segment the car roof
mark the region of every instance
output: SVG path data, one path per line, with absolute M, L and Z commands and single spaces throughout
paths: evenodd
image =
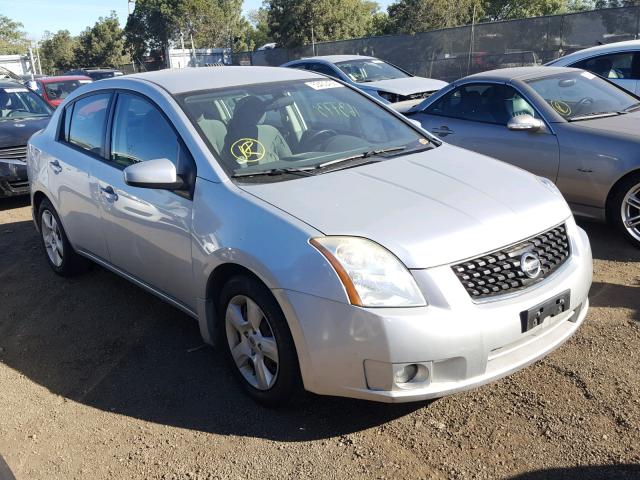
M 333 64 L 341 62 L 357 60 L 368 59 L 372 59 L 375 57 L 356 55 L 329 55 L 325 56 L 320 56 L 306 57 L 296 61 L 296 62 L 313 61 L 322 61 Z
M 22 87 L 26 88 L 23 84 L 16 80 L 2 79 L 0 79 L 0 88 L 11 88 Z
M 90 77 L 82 75 L 64 75 L 60 76 L 54 76 L 39 78 L 36 80 L 46 83 L 62 81 L 73 80 L 92 80 Z
M 640 50 L 640 40 L 630 40 L 628 41 L 616 42 L 583 49 L 561 57 L 548 63 L 550 65 L 561 62 L 580 59 L 585 57 L 612 52 L 628 50 Z
M 126 79 L 136 79 L 148 81 L 156 84 L 172 94 L 179 94 L 191 91 L 205 90 L 263 83 L 309 79 L 327 78 L 314 73 L 302 70 L 274 67 L 244 66 L 224 66 L 222 67 L 192 67 L 171 69 L 128 75 Z M 112 81 L 115 79 L 100 80 L 101 84 Z M 124 77 L 118 77 L 121 82 Z
M 553 75 L 561 73 L 566 73 L 579 71 L 579 69 L 564 67 L 554 67 L 534 66 L 532 67 L 523 67 L 507 68 L 491 70 L 471 75 L 463 78 L 462 81 L 471 80 L 498 81 L 525 80 Z

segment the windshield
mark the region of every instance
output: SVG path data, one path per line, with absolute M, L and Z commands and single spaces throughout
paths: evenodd
M 51 100 L 61 100 L 65 98 L 73 91 L 83 84 L 91 83 L 93 81 L 88 79 L 84 80 L 68 80 L 53 82 L 44 83 L 44 88 L 45 88 L 47 97 Z
M 638 103 L 637 99 L 597 76 L 585 71 L 579 72 L 565 73 L 526 82 L 557 112 L 568 121 L 583 119 L 596 116 L 610 114 L 617 114 L 631 108 Z
M 353 81 L 359 83 L 363 83 L 375 81 L 410 77 L 410 75 L 395 67 L 379 59 L 361 59 L 336 63 L 336 66 Z
M 39 96 L 24 87 L 5 87 L 0 89 L 0 120 L 4 120 L 28 117 L 47 117 L 53 112 Z
M 319 174 L 326 164 L 341 163 L 340 167 L 349 167 L 350 157 L 365 158 L 391 156 L 425 148 L 430 142 L 387 110 L 334 80 L 315 80 L 262 84 L 183 94 L 178 99 L 187 114 L 229 175 L 246 177 L 253 173 L 289 169 L 317 169 Z M 382 151 L 393 148 L 393 154 Z

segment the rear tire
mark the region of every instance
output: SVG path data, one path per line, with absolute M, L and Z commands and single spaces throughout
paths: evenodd
M 618 185 L 617 185 L 608 205 L 608 218 L 624 236 L 626 239 L 636 247 L 640 248 L 640 172 L 636 172 L 625 179 Z
M 38 223 L 41 235 L 40 236 L 47 260 L 50 266 L 55 273 L 61 276 L 71 276 L 86 271 L 89 265 L 89 261 L 77 254 L 69 242 L 59 217 L 56 211 L 48 199 L 44 199 L 41 203 L 38 210 Z
M 231 278 L 223 287 L 218 301 L 218 314 L 220 329 L 220 340 L 230 366 L 245 392 L 258 403 L 268 407 L 280 407 L 286 405 L 302 390 L 301 385 L 297 353 L 287 322 L 278 304 L 267 287 L 258 280 L 247 275 L 239 275 Z

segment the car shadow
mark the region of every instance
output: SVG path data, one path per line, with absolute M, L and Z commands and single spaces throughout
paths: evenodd
M 623 262 L 636 261 L 640 261 L 640 248 L 635 247 L 629 242 L 624 239 L 622 235 L 612 226 L 608 224 L 579 220 L 578 223 L 587 233 L 591 242 L 593 258 L 603 260 Z
M 614 480 L 635 480 L 640 478 L 640 466 L 632 464 L 621 464 L 619 465 L 598 465 L 563 468 L 548 469 L 535 471 L 512 477 L 509 480 Z
M 22 195 L 20 196 L 10 197 L 4 198 L 0 198 L 0 211 L 5 211 L 17 208 L 25 207 L 30 205 L 30 195 Z
M 213 433 L 255 437 L 294 442 L 334 437 L 374 427 L 422 408 L 426 403 L 391 405 L 345 399 L 308 395 L 288 409 L 272 410 L 259 407 L 242 392 L 221 354 L 202 344 L 196 321 L 112 273 L 96 266 L 86 273 L 72 278 L 60 278 L 50 270 L 31 221 L 0 225 L 0 283 L 4 286 L 0 293 L 0 361 L 56 394 L 99 409 L 157 423 Z
M 589 296 L 591 306 L 596 307 L 621 308 L 629 309 L 633 310 L 632 319 L 637 322 L 640 322 L 640 281 L 637 280 L 634 285 L 624 285 L 599 282 L 593 282 Z

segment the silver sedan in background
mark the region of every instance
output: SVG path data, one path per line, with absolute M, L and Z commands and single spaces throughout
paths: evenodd
M 356 89 L 311 72 L 279 68 L 227 67 L 159 71 L 96 82 L 74 91 L 57 110 L 48 127 L 30 140 L 28 161 L 34 216 L 50 266 L 59 275 L 77 273 L 90 259 L 155 294 L 197 319 L 204 339 L 223 348 L 242 386 L 255 399 L 271 406 L 288 401 L 300 386 L 316 393 L 391 402 L 423 400 L 478 386 L 514 372 L 549 353 L 575 333 L 587 314 L 592 268 L 590 243 L 552 182 L 498 161 L 444 144 L 405 118 Z
M 576 215 L 612 223 L 635 245 L 640 247 L 640 98 L 587 71 L 556 67 L 525 67 L 490 71 L 466 77 L 454 83 L 407 112 L 409 117 L 420 122 L 423 128 L 449 143 L 497 158 L 552 180 L 564 195 Z

